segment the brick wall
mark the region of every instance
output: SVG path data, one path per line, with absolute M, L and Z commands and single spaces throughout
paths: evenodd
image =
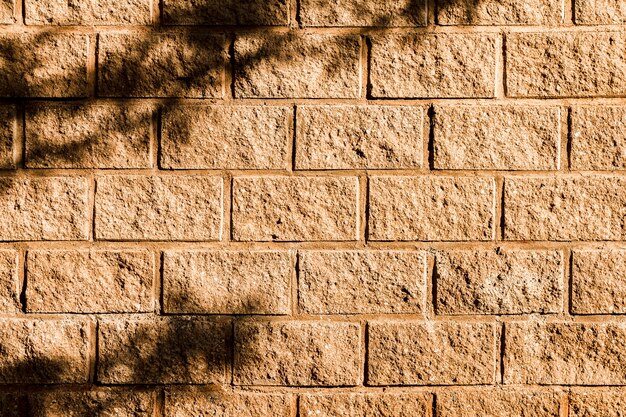
M 396 0 L 17 0 L 0 0 L 0 415 L 10 417 L 102 416 L 107 417 L 321 417 L 325 416 L 410 417 L 608 417 L 626 414 L 626 244 L 626 3 L 622 0 Z

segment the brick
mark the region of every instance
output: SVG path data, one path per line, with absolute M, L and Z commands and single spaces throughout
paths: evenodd
M 574 4 L 574 19 L 576 24 L 590 25 L 601 24 L 624 24 L 626 20 L 626 3 L 622 0 L 577 0 Z
M 437 252 L 435 257 L 436 299 L 436 309 L 438 314 L 513 314 L 536 313 L 556 313 L 562 311 L 563 283 L 563 264 L 562 253 L 555 251 L 518 250 L 454 250 Z
M 199 390 L 168 390 L 165 394 L 165 415 L 175 417 L 197 416 L 202 417 L 216 416 L 225 417 L 291 417 L 293 397 L 291 394 L 277 394 L 240 392 L 230 394 L 204 391 Z
M 16 123 L 17 119 L 16 110 L 15 106 L 11 105 L 0 106 L 0 169 L 11 169 L 16 167 L 14 155 L 14 148 L 15 136 L 17 132 L 17 127 Z
M 227 346 L 229 342 L 231 324 L 227 322 L 214 322 L 201 317 L 185 318 L 161 318 L 148 319 L 105 319 L 100 322 L 98 343 L 99 353 L 98 382 L 106 384 L 176 384 L 180 383 L 197 384 L 223 383 L 227 380 L 226 374 L 231 362 Z
M 626 88 L 626 73 L 622 70 L 626 65 L 626 56 L 622 53 L 626 47 L 626 35 L 618 32 L 551 32 L 547 33 L 514 33 L 507 35 L 506 46 L 506 85 L 507 95 L 513 97 L 573 97 L 622 96 Z
M 87 55 L 89 41 L 87 35 L 74 33 L 7 33 L 0 35 L 0 71 L 3 75 L 0 81 L 0 97 L 85 97 L 87 93 Z
M 504 383 L 512 384 L 605 385 L 622 385 L 626 383 L 626 357 L 622 354 L 626 349 L 626 326 L 622 323 L 561 323 L 521 322 L 519 323 L 507 323 L 505 327 L 504 368 Z
M 218 2 L 210 0 L 199 0 L 191 2 L 183 0 L 163 0 L 163 19 L 165 24 L 180 25 L 261 25 L 274 26 L 287 25 L 289 21 L 289 2 L 282 0 L 229 0 Z
M 624 392 L 616 389 L 605 391 L 573 392 L 569 394 L 569 417 L 620 417 L 626 409 L 626 397 Z
M 26 108 L 26 166 L 31 168 L 151 168 L 150 153 L 151 125 L 152 112 L 149 107 L 141 105 L 107 105 L 43 104 Z
M 300 416 L 305 417 L 328 416 L 355 416 L 378 417 L 430 417 L 430 411 L 432 407 L 432 395 L 420 393 L 403 393 L 399 394 L 385 393 L 340 393 L 338 394 L 305 394 L 300 397 Z
M 3 353 L 0 357 L 0 384 L 44 384 L 67 383 L 84 383 L 88 382 L 90 341 L 91 326 L 84 320 L 77 320 L 61 319 L 57 320 L 13 319 L 4 318 L 0 323 L 0 344 Z
M 0 250 L 0 313 L 16 313 L 20 311 L 21 307 L 19 298 L 20 292 L 18 277 L 18 252 L 11 250 Z
M 291 155 L 287 155 L 289 145 L 293 139 L 291 128 L 293 111 L 290 107 L 218 106 L 179 106 L 166 109 L 162 117 L 161 159 L 159 164 L 165 169 L 284 169 L 291 166 Z
M 34 250 L 27 253 L 27 274 L 26 307 L 28 312 L 100 313 L 125 312 L 146 312 L 153 309 L 153 293 L 154 257 L 149 251 L 60 251 Z
M 355 240 L 357 224 L 357 179 L 348 177 L 265 177 L 263 178 L 234 178 L 233 183 L 233 207 L 232 211 L 233 239 L 239 241 L 289 241 L 308 240 L 312 241 L 329 240 Z
M 163 307 L 166 312 L 179 313 L 242 314 L 287 314 L 291 312 L 290 299 L 290 282 L 293 275 L 293 255 L 289 252 L 249 251 L 165 251 L 163 263 Z
M 559 168 L 561 134 L 560 129 L 560 111 L 557 107 L 501 106 L 435 106 L 434 125 L 433 160 L 435 169 L 483 169 L 506 170 L 550 170 Z
M 29 25 L 122 25 L 126 24 L 147 25 L 151 23 L 151 9 L 149 0 L 109 0 L 105 2 L 98 0 L 91 0 L 75 2 L 60 0 L 25 0 L 25 22 Z
M 422 299 L 424 290 L 426 269 L 425 258 L 421 252 L 407 251 L 304 251 L 299 253 L 298 297 L 300 310 L 307 314 L 363 314 L 386 313 L 417 313 L 422 311 Z
M 440 417 L 506 417 L 513 416 L 536 417 L 560 417 L 560 394 L 555 392 L 527 391 L 513 391 L 489 389 L 487 390 L 455 391 L 445 391 L 437 393 L 436 404 L 436 415 Z
M 422 107 L 358 106 L 300 106 L 297 111 L 297 136 L 295 162 L 297 169 L 387 169 L 418 168 L 422 167 L 423 151 L 423 115 L 424 111 Z
M 276 385 L 299 386 L 335 386 L 358 385 L 361 379 L 360 362 L 360 327 L 359 323 L 306 321 L 269 321 L 265 322 L 238 322 L 235 327 L 234 385 Z
M 571 116 L 571 148 L 570 163 L 572 169 L 589 170 L 613 170 L 626 169 L 626 132 L 623 128 L 626 124 L 626 106 L 577 106 L 572 109 Z
M 0 0 L 0 24 L 11 24 L 16 23 L 16 4 L 15 0 Z
M 0 178 L 0 216 L 3 220 L 0 224 L 0 240 L 7 241 L 38 240 L 87 240 L 89 235 L 89 216 L 88 195 L 89 184 L 87 178 L 72 177 L 15 178 Z
M 98 65 L 98 92 L 100 96 L 117 97 L 181 97 L 204 98 L 221 98 L 223 94 L 224 65 L 226 54 L 223 36 L 200 34 L 140 34 L 99 34 Z
M 371 95 L 376 97 L 403 98 L 416 98 L 493 97 L 495 89 L 496 36 L 492 34 L 464 34 L 391 34 L 372 37 L 371 60 Z
M 181 176 L 153 177 L 143 176 L 106 176 L 97 179 L 95 203 L 95 234 L 97 239 L 128 240 L 219 240 L 221 236 L 222 210 L 222 181 L 221 177 L 203 176 Z
M 369 199 L 368 238 L 372 240 L 425 240 L 429 241 L 480 240 L 492 240 L 494 231 L 495 184 L 493 179 L 473 177 L 419 177 L 371 177 L 369 184 Z
M 577 251 L 573 252 L 572 269 L 572 292 L 571 299 L 573 312 L 577 314 L 619 314 L 626 313 L 626 251 L 618 250 L 594 251 Z
M 390 321 L 369 323 L 367 385 L 440 385 L 493 384 L 495 368 L 495 328 L 489 323 L 428 323 L 408 321 Z
M 360 94 L 360 53 L 361 47 L 359 37 L 354 35 L 341 36 L 320 34 L 265 33 L 261 35 L 239 35 L 235 41 L 235 50 L 234 93 L 237 98 L 358 98 Z
M 504 186 L 504 237 L 509 240 L 555 240 L 559 241 L 578 240 L 623 240 L 625 235 L 623 220 L 626 215 L 626 183 L 622 178 L 596 177 L 566 177 L 506 178 Z
M 303 0 L 300 5 L 300 19 L 303 26 L 323 27 L 330 26 L 365 26 L 388 27 L 400 27 L 425 26 L 427 21 L 426 2 L 422 0 L 402 0 L 394 2 L 378 2 L 366 0 Z
M 453 0 L 442 0 L 437 6 L 437 24 L 442 25 L 557 25 L 563 23 L 564 9 L 563 1 L 551 0 L 532 0 L 521 3 L 514 0 L 482 0 L 470 2 L 460 2 Z

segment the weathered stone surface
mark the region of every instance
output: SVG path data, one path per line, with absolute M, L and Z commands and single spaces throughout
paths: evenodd
M 146 105 L 107 105 L 41 104 L 28 107 L 26 114 L 26 166 L 32 168 L 147 168 L 151 167 L 150 156 L 150 143 L 152 110 Z
M 116 97 L 176 97 L 219 98 L 223 96 L 224 63 L 226 58 L 225 42 L 222 36 L 202 34 L 149 34 L 145 35 L 112 33 L 99 35 L 98 64 L 98 93 L 103 96 Z
M 403 394 L 381 393 L 339 393 L 337 394 L 305 394 L 300 397 L 300 416 L 305 417 L 330 416 L 355 416 L 378 417 L 431 417 L 430 411 L 432 407 L 432 396 L 424 393 Z
M 626 3 L 622 0 L 577 0 L 574 4 L 574 19 L 576 24 L 587 24 L 591 25 L 598 24 L 624 24 L 626 21 Z
M 437 23 L 441 25 L 557 25 L 563 23 L 564 7 L 563 1 L 557 0 L 527 0 L 523 2 L 512 0 L 478 0 L 470 1 L 442 0 L 437 5 Z
M 563 264 L 562 253 L 555 251 L 514 250 L 454 250 L 437 252 L 435 257 L 436 273 L 436 309 L 438 314 L 511 314 L 534 313 L 556 313 L 562 311 L 563 281 Z
M 99 0 L 68 1 L 64 0 L 25 0 L 25 23 L 31 25 L 118 25 L 127 24 L 146 25 L 151 23 L 151 7 L 150 0 L 109 0 L 105 1 Z
M 310 33 L 301 35 L 296 35 L 289 33 L 266 33 L 262 35 L 239 35 L 235 41 L 235 76 L 234 91 L 237 98 L 358 98 L 360 94 L 360 71 L 359 67 L 361 46 L 359 37 L 354 35 L 342 36 Z
M 165 251 L 163 263 L 163 307 L 166 312 L 177 313 L 244 314 L 287 314 L 291 311 L 290 302 L 290 282 L 294 272 L 294 255 L 289 252 L 249 251 Z
M 0 108 L 0 169 L 8 169 L 15 168 L 14 149 L 15 134 L 17 130 L 16 119 L 16 108 L 12 105 L 2 105 Z
M 300 18 L 303 26 L 323 27 L 334 26 L 367 26 L 386 27 L 425 26 L 427 19 L 426 2 L 422 0 L 402 0 L 391 2 L 385 2 L 366 0 L 303 0 L 300 5 Z
M 57 251 L 36 250 L 27 252 L 27 276 L 26 307 L 28 312 L 102 313 L 117 312 L 145 312 L 153 309 L 154 255 L 147 251 Z
M 493 179 L 474 177 L 371 177 L 369 184 L 369 240 L 426 240 L 430 241 L 447 240 L 491 240 L 493 236 L 495 183 Z
M 232 106 L 176 106 L 165 110 L 162 117 L 161 157 L 160 164 L 163 168 L 184 169 L 284 169 L 291 166 L 291 155 L 287 155 L 288 145 L 293 139 L 290 127 L 294 109 L 288 107 Z
M 495 361 L 494 327 L 489 323 L 430 323 L 406 321 L 369 322 L 368 358 L 367 379 L 368 385 L 439 385 L 490 384 L 494 383 Z
M 16 9 L 15 0 L 0 0 L 0 24 L 12 24 L 16 22 Z
M 504 186 L 504 237 L 509 240 L 623 240 L 626 235 L 624 220 L 626 213 L 626 182 L 622 178 L 597 177 L 568 177 L 506 178 Z
M 17 313 L 21 308 L 19 297 L 20 291 L 18 279 L 18 268 L 17 264 L 18 260 L 18 252 L 11 250 L 0 250 L 0 313 Z
M 293 397 L 291 394 L 275 394 L 239 392 L 230 394 L 203 391 L 199 390 L 192 390 L 178 391 L 168 390 L 165 394 L 165 415 L 172 417 L 208 417 L 212 416 L 229 417 L 291 417 Z
M 619 32 L 550 32 L 548 33 L 514 33 L 507 35 L 506 45 L 506 83 L 507 95 L 514 97 L 565 97 L 622 96 L 626 90 L 626 56 L 623 52 L 626 48 L 626 34 Z
M 603 170 L 626 169 L 626 118 L 626 106 L 577 106 L 572 109 L 571 116 L 571 168 L 583 170 Z
M 312 241 L 327 240 L 355 240 L 357 221 L 357 179 L 349 177 L 265 177 L 263 178 L 234 178 L 233 183 L 233 204 L 232 219 L 234 240 L 243 241 L 287 241 L 308 240 Z
M 163 0 L 163 19 L 165 24 L 186 25 L 265 25 L 272 26 L 287 25 L 289 21 L 289 2 L 285 0 L 228 0 L 217 2 L 213 0 L 198 0 L 194 1 L 180 0 Z
M 371 64 L 371 94 L 375 97 L 399 98 L 404 97 L 440 97 L 444 98 L 461 97 L 493 97 L 495 85 L 496 39 L 495 34 L 482 34 L 465 33 L 461 34 L 391 34 L 372 37 Z
M 624 391 L 615 389 L 607 391 L 572 392 L 569 396 L 569 412 L 568 417 L 621 417 L 626 409 L 626 396 Z
M 619 314 L 626 313 L 626 251 L 621 250 L 599 251 L 581 251 L 577 250 L 573 253 L 572 270 L 572 311 L 577 314 Z
M 332 386 L 357 385 L 361 381 L 360 358 L 360 335 L 361 331 L 359 323 L 302 321 L 271 321 L 267 322 L 242 322 L 235 324 L 234 384 L 239 385 L 277 385 L 300 386 Z
M 422 166 L 423 150 L 423 107 L 398 106 L 299 106 L 297 112 L 297 133 L 295 163 L 297 169 L 387 169 L 418 168 Z
M 98 343 L 99 353 L 98 382 L 109 384 L 175 384 L 179 383 L 198 384 L 223 383 L 227 380 L 226 372 L 230 367 L 230 355 L 227 347 L 231 326 L 230 322 L 214 322 L 201 317 L 187 318 L 119 319 L 105 319 L 100 322 Z
M 508 170 L 546 170 L 559 168 L 560 148 L 560 111 L 558 107 L 502 106 L 477 106 L 435 106 L 434 127 L 433 160 L 435 169 L 485 169 Z
M 222 181 L 221 177 L 203 176 L 176 176 L 158 177 L 136 176 L 105 176 L 97 180 L 95 204 L 95 234 L 98 239 L 129 240 L 219 240 L 221 236 L 222 210 Z
M 407 251 L 303 251 L 299 253 L 298 297 L 300 311 L 309 314 L 356 314 L 393 313 L 416 313 L 422 311 L 422 302 L 426 269 L 425 258 L 421 252 Z
M 436 407 L 436 416 L 441 417 L 509 417 L 513 416 L 534 417 L 560 417 L 560 394 L 554 392 L 540 391 L 512 391 L 491 389 L 489 390 L 457 391 L 445 391 L 437 394 Z

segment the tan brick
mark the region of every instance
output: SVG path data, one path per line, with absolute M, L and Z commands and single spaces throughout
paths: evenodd
M 99 34 L 98 64 L 98 91 L 100 95 L 114 97 L 176 97 L 219 98 L 223 96 L 224 61 L 226 57 L 225 44 L 223 36 L 200 34 L 149 34 L 145 35 L 113 33 L 114 34 Z
M 0 178 L 0 216 L 3 220 L 0 224 L 0 240 L 10 241 L 31 240 L 86 240 L 89 235 L 89 216 L 88 195 L 89 183 L 86 178 L 72 177 L 24 178 L 6 178 Z
M 160 163 L 163 168 L 184 169 L 196 168 L 201 169 L 283 169 L 291 166 L 291 155 L 287 155 L 289 146 L 293 139 L 291 128 L 293 111 L 290 107 L 216 106 L 177 106 L 165 110 L 162 117 L 161 157 Z
M 577 251 L 573 252 L 572 269 L 572 311 L 577 314 L 619 314 L 626 313 L 626 251 L 621 250 L 599 251 Z
M 536 417 L 560 417 L 560 394 L 555 392 L 525 391 L 510 391 L 489 389 L 489 390 L 455 391 L 444 391 L 436 394 L 436 416 L 441 417 L 509 417 L 513 416 Z
M 151 23 L 151 14 L 150 0 L 109 0 L 105 1 L 97 0 L 70 1 L 62 0 L 25 0 L 25 23 L 31 25 L 117 25 L 128 24 L 147 25 Z
M 384 2 L 365 0 L 303 0 L 300 5 L 300 18 L 303 26 L 323 27 L 328 26 L 371 26 L 386 27 L 425 26 L 427 21 L 426 4 L 425 0 L 403 0 L 392 2 Z
M 422 107 L 358 106 L 300 106 L 297 112 L 297 137 L 295 161 L 297 169 L 375 169 L 418 168 L 422 167 L 423 151 L 423 115 L 424 111 Z
M 166 312 L 181 313 L 244 314 L 290 314 L 290 282 L 293 275 L 293 255 L 289 252 L 246 251 L 165 251 L 163 263 L 163 307 Z
M 31 168 L 151 168 L 150 155 L 151 120 L 152 112 L 148 106 L 90 105 L 56 104 L 44 104 L 28 107 L 26 114 L 26 166 Z
M 419 177 L 371 177 L 369 184 L 369 200 L 368 237 L 372 240 L 426 240 L 430 241 L 441 240 L 491 240 L 493 236 L 495 183 L 493 179 L 472 177 Z
M 299 290 L 298 297 L 300 311 L 309 314 L 356 314 L 393 313 L 416 313 L 422 311 L 422 299 L 424 290 L 426 267 L 425 258 L 422 253 L 411 251 L 304 251 L 299 253 Z
M 63 319 L 55 320 L 20 319 L 10 319 L 4 318 L 0 323 L 0 345 L 3 349 L 0 358 L 0 384 L 42 384 L 65 383 L 86 383 L 88 379 L 90 342 L 91 327 L 87 321 Z
M 455 97 L 493 97 L 495 88 L 496 36 L 492 34 L 391 34 L 372 37 L 371 62 L 371 94 L 375 97 L 417 97 L 421 98 L 430 97 L 450 98 Z
M 334 386 L 357 385 L 361 381 L 360 360 L 360 327 L 358 323 L 304 321 L 270 321 L 266 322 L 240 322 L 235 325 L 234 384 L 239 385 L 277 385 L 300 386 Z
M 571 168 L 583 170 L 605 170 L 626 169 L 626 127 L 626 106 L 581 106 L 572 108 L 571 117 Z
M 622 0 L 576 0 L 574 4 L 574 19 L 576 24 L 587 24 L 591 25 L 598 24 L 622 24 L 626 23 L 626 3 Z
M 559 323 L 521 322 L 519 323 L 507 323 L 505 327 L 504 380 L 505 384 L 548 384 L 571 385 L 622 385 L 626 383 L 626 357 L 622 354 L 626 349 L 626 325 L 622 323 Z
M 504 186 L 504 228 L 505 238 L 509 240 L 623 240 L 626 232 L 623 220 L 626 215 L 626 183 L 622 178 L 596 177 L 566 177 L 506 178 Z
M 409 321 L 391 321 L 369 323 L 367 385 L 439 385 L 490 384 L 494 383 L 495 361 L 494 326 L 486 323 L 429 323 Z
M 357 179 L 348 177 L 266 177 L 264 178 L 234 178 L 233 183 L 233 209 L 232 216 L 234 240 L 243 241 L 287 241 L 308 240 L 312 241 L 327 240 L 355 240 L 357 221 Z
M 613 389 L 615 390 L 604 391 L 572 392 L 569 396 L 569 412 L 568 417 L 621 417 L 626 409 L 626 393 L 622 390 Z
M 438 314 L 512 314 L 535 313 L 556 313 L 562 311 L 563 281 L 563 263 L 562 254 L 557 251 L 517 250 L 453 250 L 451 251 L 438 251 L 435 257 L 436 277 L 436 309 Z
M 11 250 L 0 250 L 0 313 L 16 313 L 20 311 L 21 307 L 19 298 L 20 292 L 18 277 L 18 252 Z
M 95 203 L 95 233 L 97 239 L 130 240 L 219 240 L 221 236 L 222 210 L 222 193 L 223 183 L 221 177 L 203 176 L 176 176 L 158 177 L 136 176 L 105 176 L 97 180 Z
M 564 9 L 564 2 L 560 0 L 527 0 L 523 2 L 512 0 L 479 0 L 470 2 L 451 0 L 442 0 L 437 6 L 437 24 L 442 25 L 557 25 L 563 23 Z
M 179 383 L 198 384 L 223 383 L 227 380 L 226 374 L 231 362 L 227 347 L 229 342 L 231 324 L 227 322 L 214 322 L 201 317 L 191 318 L 105 319 L 100 322 L 98 343 L 99 351 L 98 381 L 107 384 L 175 384 Z
M 266 33 L 262 35 L 240 35 L 235 41 L 235 73 L 234 94 L 239 98 L 358 98 L 360 94 L 360 38 L 354 35 L 342 36 L 319 34 Z
M 561 134 L 560 133 L 560 111 L 557 107 L 501 106 L 437 106 L 435 109 L 434 126 L 433 160 L 435 169 L 485 169 L 508 170 L 547 170 L 559 168 Z
M 16 110 L 15 106 L 9 105 L 0 106 L 0 169 L 10 169 L 15 168 L 14 146 L 16 131 L 17 133 L 16 116 Z
M 217 416 L 224 417 L 291 417 L 293 396 L 289 394 L 249 393 L 244 392 L 232 393 L 221 393 L 198 390 L 175 391 L 169 390 L 165 392 L 165 415 L 172 417 L 190 417 L 194 416 L 201 417 Z
M 7 33 L 0 35 L 0 71 L 3 75 L 0 81 L 0 97 L 83 97 L 87 95 L 87 55 L 89 41 L 87 35 L 74 33 Z
M 432 407 L 432 396 L 424 393 L 403 393 L 399 394 L 391 393 L 341 393 L 337 394 L 305 394 L 300 397 L 300 417 L 337 416 L 396 417 L 431 417 L 430 411 Z
M 16 0 L 0 0 L 0 24 L 11 24 L 16 23 Z
M 26 307 L 28 312 L 102 313 L 117 312 L 145 312 L 153 309 L 153 291 L 154 257 L 149 251 L 57 251 L 35 250 L 27 253 L 27 274 Z
M 547 33 L 514 33 L 507 35 L 506 46 L 506 85 L 507 95 L 514 97 L 567 97 L 622 96 L 626 88 L 626 74 L 623 69 L 626 65 L 626 56 L 623 52 L 626 47 L 626 35 L 619 32 L 551 32 Z
M 165 24 L 184 25 L 261 25 L 274 26 L 287 25 L 289 21 L 289 2 L 284 0 L 228 0 L 217 2 L 210 0 L 198 0 L 194 1 L 178 0 L 163 0 L 163 19 Z

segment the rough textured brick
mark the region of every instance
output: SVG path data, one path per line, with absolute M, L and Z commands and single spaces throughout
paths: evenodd
M 178 0 L 163 0 L 163 17 L 165 24 L 188 25 L 265 25 L 272 26 L 287 25 L 289 21 L 289 2 L 285 0 L 229 0 L 217 2 L 213 0 L 198 0 L 194 1 Z
M 0 240 L 12 241 L 29 240 L 87 240 L 89 233 L 88 180 L 84 178 L 72 177 L 51 177 L 47 178 L 0 178 L 0 216 L 3 220 L 0 224 Z
M 227 347 L 231 325 L 227 322 L 213 322 L 200 317 L 188 318 L 122 319 L 106 319 L 100 322 L 98 343 L 99 353 L 98 382 L 109 384 L 153 384 L 157 383 L 168 384 L 184 383 L 197 384 L 222 383 L 226 381 L 226 370 L 230 368 L 230 356 Z
M 556 251 L 502 250 L 455 250 L 437 252 L 435 259 L 436 271 L 436 308 L 438 314 L 510 314 L 533 313 L 554 313 L 562 311 L 563 279 L 563 265 L 562 254 Z
M 17 129 L 16 122 L 16 111 L 15 106 L 9 105 L 0 106 L 0 169 L 8 169 L 15 168 L 14 151 L 14 142 Z
M 576 0 L 574 4 L 574 18 L 576 24 L 587 24 L 591 25 L 598 24 L 622 24 L 626 23 L 626 3 L 622 0 Z
M 561 97 L 580 96 L 584 97 L 603 96 L 622 96 L 626 88 L 626 74 L 624 70 L 626 63 L 626 56 L 623 52 L 626 48 L 626 35 L 619 32 L 551 32 L 549 33 L 515 33 L 507 35 L 506 48 L 506 79 L 507 95 L 515 97 Z
M 0 383 L 31 384 L 72 383 L 86 383 L 88 378 L 89 364 L 89 342 L 91 330 L 89 324 L 82 320 L 61 320 L 9 319 L 5 318 L 0 323 L 0 349 L 2 353 L 0 357 Z
M 235 42 L 235 74 L 234 93 L 239 98 L 357 98 L 360 94 L 360 41 L 358 36 L 341 36 L 318 34 L 306 34 L 302 35 L 266 33 L 262 35 L 239 35 Z
M 435 107 L 434 128 L 433 160 L 435 169 L 488 169 L 511 170 L 538 170 L 559 169 L 561 135 L 560 130 L 560 111 L 558 107 L 496 106 L 477 106 L 439 106 Z
M 623 240 L 626 233 L 624 218 L 626 214 L 626 182 L 620 178 L 598 177 L 542 177 L 538 178 L 506 178 L 504 188 L 504 232 L 507 240 Z
M 512 0 L 478 0 L 470 1 L 443 0 L 437 4 L 437 23 L 441 25 L 555 25 L 563 23 L 564 5 L 562 0 L 527 0 L 523 2 Z
M 491 324 L 481 323 L 429 323 L 405 321 L 373 322 L 369 324 L 367 383 L 371 385 L 435 385 L 492 384 L 494 380 L 495 362 L 494 328 Z
M 553 392 L 525 391 L 485 390 L 474 390 L 472 391 L 445 391 L 437 394 L 436 403 L 436 416 L 441 417 L 508 417 L 512 416 L 535 417 L 560 417 L 560 394 Z
M 405 251 L 304 251 L 299 253 L 299 290 L 298 297 L 300 311 L 309 314 L 330 314 L 415 313 L 422 311 L 422 302 L 426 264 L 424 255 L 419 252 Z
M 346 177 L 267 177 L 263 178 L 234 178 L 233 183 L 233 209 L 232 216 L 234 240 L 245 241 L 256 240 L 260 241 L 335 240 L 355 240 L 357 221 L 357 179 Z
M 150 0 L 88 0 L 78 1 L 56 0 L 25 0 L 25 23 L 31 25 L 106 25 L 129 24 L 146 25 L 151 23 L 151 14 Z
M 572 309 L 575 314 L 603 314 L 626 313 L 626 251 L 577 251 L 573 252 L 572 271 Z
M 0 313 L 17 313 L 21 308 L 19 300 L 20 289 L 19 288 L 17 265 L 18 252 L 11 250 L 0 250 Z
M 422 166 L 423 144 L 423 107 L 345 106 L 300 106 L 297 112 L 297 136 L 295 162 L 297 169 L 375 169 L 418 168 Z
M 119 34 L 99 34 L 98 65 L 98 91 L 101 96 L 124 97 L 177 97 L 220 98 L 223 94 L 224 63 L 226 55 L 223 36 L 196 34 L 159 34 L 143 35 Z
M 221 236 L 222 208 L 222 181 L 221 177 L 181 176 L 153 177 L 135 176 L 106 176 L 98 179 L 95 203 L 95 234 L 98 239 L 131 240 L 219 240 Z
M 202 417 L 216 416 L 225 417 L 291 417 L 293 396 L 289 394 L 244 393 L 225 394 L 198 390 L 174 391 L 167 390 L 165 396 L 165 415 L 172 417 L 189 417 L 193 416 Z
M 427 17 L 426 12 L 426 2 L 422 0 L 403 0 L 392 2 L 384 2 L 365 0 L 303 0 L 300 5 L 300 18 L 303 25 L 320 27 L 329 26 L 367 26 L 390 27 L 415 26 L 425 26 Z
M 416 393 L 412 394 L 372 393 L 341 393 L 339 394 L 305 394 L 300 397 L 300 415 L 303 417 L 332 416 L 400 417 L 430 417 L 430 411 L 432 407 L 432 396 L 428 394 Z
M 369 239 L 376 240 L 489 240 L 493 238 L 494 206 L 495 184 L 492 179 L 471 177 L 374 177 L 370 179 L 369 199 L 370 205 L 368 222 L 369 230 Z
M 182 106 L 166 109 L 162 117 L 161 159 L 160 164 L 163 168 L 184 169 L 196 168 L 213 169 L 284 169 L 291 166 L 291 155 L 287 155 L 288 144 L 293 140 L 291 126 L 294 109 L 287 107 L 217 106 Z
M 46 104 L 28 107 L 26 115 L 26 165 L 30 168 L 147 168 L 151 167 L 150 156 L 150 144 L 152 111 L 149 107 L 141 105 L 129 106 L 105 105 Z
M 626 128 L 626 106 L 583 106 L 573 108 L 571 114 L 571 168 L 583 170 L 603 170 L 626 169 Z
M 290 281 L 293 274 L 293 255 L 289 252 L 249 251 L 168 251 L 164 253 L 163 270 L 163 307 L 166 312 L 181 313 L 244 314 L 287 314 L 291 311 L 290 304 Z
M 149 251 L 52 251 L 37 250 L 27 252 L 27 311 L 32 312 L 102 313 L 115 312 L 144 312 L 153 309 L 153 293 L 154 257 Z
M 234 384 L 239 385 L 337 386 L 342 385 L 356 385 L 361 381 L 360 360 L 360 327 L 358 323 L 335 322 L 295 321 L 275 321 L 271 322 L 242 322 L 235 325 Z
M 0 24 L 12 24 L 16 22 L 15 0 L 0 0 Z
M 441 97 L 445 98 L 458 97 L 493 97 L 495 85 L 496 39 L 495 34 L 393 34 L 372 37 L 371 64 L 371 94 L 375 97 Z
M 572 392 L 569 396 L 569 412 L 568 417 L 619 417 L 623 416 L 626 409 L 626 397 L 624 391 L 613 390 L 608 391 Z
M 88 36 L 83 34 L 41 32 L 43 33 L 8 33 L 0 35 L 0 97 L 83 97 L 87 95 L 87 62 Z

